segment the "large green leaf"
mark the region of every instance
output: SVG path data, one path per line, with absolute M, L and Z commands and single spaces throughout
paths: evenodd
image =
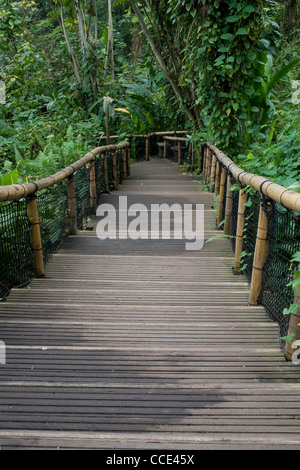
M 290 62 L 286 65 L 282 67 L 279 71 L 274 74 L 270 80 L 267 87 L 267 94 L 269 94 L 272 89 L 283 77 L 287 75 L 287 73 L 291 70 L 300 62 L 300 58 L 298 57 Z

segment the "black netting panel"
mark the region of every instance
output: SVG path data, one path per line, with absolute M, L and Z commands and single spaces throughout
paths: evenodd
M 166 153 L 166 158 L 175 162 L 178 162 L 178 150 L 177 146 L 174 146 L 173 142 L 167 140 Z
M 188 143 L 189 142 L 181 142 L 181 164 L 190 164 L 189 148 Z
M 141 138 L 137 137 L 133 137 L 131 141 L 131 154 L 133 159 L 136 160 L 140 161 L 145 160 L 146 150 L 146 138 L 142 137 Z
M 64 180 L 58 184 L 38 193 L 38 208 L 40 220 L 40 225 L 43 251 L 44 259 L 44 263 L 47 264 L 53 254 L 58 248 L 67 236 L 69 232 L 68 200 L 67 193 L 66 182 Z
M 271 320 L 276 321 L 279 325 L 280 333 L 280 337 L 287 335 L 289 322 L 289 316 L 283 316 L 283 310 L 289 307 L 294 301 L 294 294 L 291 286 L 287 286 L 294 278 L 294 274 L 298 267 L 296 263 L 292 264 L 291 259 L 294 254 L 300 250 L 300 214 L 283 208 L 273 202 L 273 210 L 269 214 L 269 219 L 268 223 L 269 231 L 268 235 L 269 251 L 266 264 L 263 271 L 263 282 L 262 291 L 258 302 L 265 307 L 267 313 Z M 247 190 L 248 194 L 247 202 L 245 210 L 245 219 L 243 237 L 243 251 L 241 261 L 241 268 L 250 284 L 251 281 L 254 255 L 256 242 L 258 222 L 261 202 L 261 194 L 253 190 Z M 231 245 L 234 252 L 235 250 L 235 239 L 238 215 L 239 187 L 236 180 L 231 175 L 232 195 L 232 211 L 230 225 Z M 280 340 L 281 347 L 284 348 L 284 342 Z M 223 207 L 223 219 L 224 217 L 224 205 Z
M 108 177 L 108 181 L 109 189 L 110 191 L 114 189 L 114 185 L 113 166 L 113 156 L 111 152 L 108 152 L 107 155 L 107 165 Z
M 124 163 L 122 156 L 122 150 L 117 150 L 116 154 L 117 156 L 117 161 L 118 179 L 118 183 L 121 184 L 123 180 L 123 174 L 124 176 L 123 167 L 123 161 Z
M 205 145 L 200 145 L 200 164 L 201 174 L 203 174 L 204 164 L 204 153 Z
M 27 214 L 27 207 L 26 202 L 23 198 L 22 200 L 10 203 L 1 203 L 0 206 L 0 299 L 4 298 L 9 292 L 12 287 L 17 287 L 28 283 L 34 275 L 33 264 L 33 254 L 31 246 L 30 237 L 31 226 Z
M 239 190 L 235 188 L 236 182 L 232 177 L 231 182 L 232 186 L 234 190 L 232 192 L 232 210 L 230 222 L 230 233 L 231 237 L 235 237 L 230 239 L 231 245 L 233 252 L 235 252 L 235 239 L 237 226 L 238 212 L 239 192 Z
M 298 267 L 291 264 L 291 259 L 295 252 L 300 250 L 300 215 L 289 210 L 281 209 L 275 204 L 273 204 L 273 210 L 270 222 L 269 245 L 269 252 L 266 266 L 264 272 L 264 283 L 261 301 L 271 319 L 279 323 L 280 329 L 280 336 L 287 335 L 289 318 L 282 314 L 284 308 L 288 308 L 293 301 L 294 296 L 292 288 L 286 285 L 294 279 L 294 272 Z
M 84 227 L 84 226 L 88 219 L 90 212 L 90 197 L 89 174 L 89 169 L 87 165 L 74 173 L 74 182 L 76 198 L 77 222 L 77 228 L 81 231 Z
M 224 187 L 224 195 L 222 205 L 222 218 L 221 223 L 222 221 L 222 227 L 224 228 L 225 213 L 226 209 L 226 203 L 227 185 L 227 179 L 228 171 L 225 167 L 226 173 Z M 209 177 L 210 179 L 210 174 Z
M 242 258 L 241 269 L 244 273 L 249 283 L 251 282 L 252 271 L 254 254 L 255 248 L 258 222 L 260 207 L 260 194 L 256 192 L 252 192 L 247 194 L 247 205 L 245 209 L 244 219 L 243 242 L 243 254 Z
M 95 159 L 95 172 L 96 180 L 97 196 L 97 200 L 99 200 L 100 196 L 105 190 L 104 166 L 104 154 L 100 154 L 102 155 L 98 155 Z
M 161 138 L 160 140 L 159 137 L 155 135 L 154 135 L 150 137 L 149 142 L 149 150 L 150 156 L 157 156 L 158 154 L 158 142 L 161 142 Z
M 31 244 L 31 225 L 27 213 L 27 203 L 25 199 L 8 203 L 0 203 L 0 300 L 8 295 L 12 287 L 20 287 L 28 284 L 35 275 L 33 263 L 33 252 Z M 37 193 L 37 199 L 44 260 L 45 266 L 51 257 L 57 250 L 69 233 L 70 228 L 69 205 L 66 180 Z M 83 229 L 90 215 L 90 169 L 87 165 L 74 173 L 74 179 L 77 219 L 77 229 Z M 95 170 L 97 194 L 98 199 L 105 190 L 104 159 L 104 153 L 95 157 Z M 113 164 L 113 156 L 110 152 L 107 157 L 108 171 L 108 181 L 110 190 L 114 189 Z M 117 150 L 118 182 L 122 182 L 124 174 L 124 163 L 122 150 Z

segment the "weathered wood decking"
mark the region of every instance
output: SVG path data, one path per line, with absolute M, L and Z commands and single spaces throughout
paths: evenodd
M 248 307 L 248 285 L 243 276 L 233 276 L 231 269 L 233 257 L 228 239 L 207 243 L 201 251 L 184 251 L 184 240 L 99 240 L 93 230 L 68 238 L 48 266 L 46 279 L 33 280 L 30 289 L 13 290 L 7 301 L 0 304 L 0 338 L 7 345 L 7 365 L 0 365 L 0 447 L 5 448 L 191 449 L 300 449 L 300 376 L 298 367 L 286 362 L 279 348 L 277 326 L 269 321 L 262 307 Z M 132 164 L 132 177 L 120 187 L 120 192 L 102 197 L 101 202 L 117 202 L 118 195 L 128 195 L 128 203 L 205 203 L 206 239 L 214 233 L 213 195 L 203 192 L 193 176 L 181 175 L 177 164 L 158 159 L 148 162 Z

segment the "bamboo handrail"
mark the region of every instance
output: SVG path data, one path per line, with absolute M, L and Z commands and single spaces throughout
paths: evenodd
M 110 151 L 114 151 L 126 148 L 130 145 L 127 141 L 121 144 L 98 147 L 93 150 L 77 161 L 55 174 L 43 179 L 34 182 L 23 184 L 18 184 L 0 187 L 0 202 L 15 201 L 52 186 L 71 176 L 74 172 L 79 170 L 85 165 L 90 163 L 95 157 L 103 152 Z
M 247 172 L 238 167 L 233 161 L 217 148 L 209 142 L 207 143 L 208 148 L 215 154 L 217 158 L 230 172 L 234 178 L 244 186 L 250 186 L 254 189 L 262 193 L 265 197 L 274 201 L 275 202 L 280 204 L 288 209 L 296 211 L 300 213 L 300 193 L 297 193 L 286 188 L 261 176 Z
M 216 159 L 217 166 L 223 166 L 222 172 L 228 170 L 227 179 L 227 183 L 225 221 L 224 233 L 229 236 L 230 229 L 232 206 L 232 196 L 230 192 L 231 179 L 230 175 L 244 187 L 249 186 L 259 192 L 262 196 L 260 203 L 260 207 L 251 277 L 250 291 L 249 296 L 249 305 L 255 305 L 260 304 L 263 286 L 263 273 L 268 256 L 269 248 L 268 235 L 270 228 L 270 215 L 273 209 L 272 201 L 285 207 L 286 209 L 300 213 L 300 194 L 290 190 L 276 183 L 256 174 L 246 172 L 237 166 L 231 159 L 209 142 L 205 146 L 212 151 Z M 242 245 L 245 205 L 247 199 L 246 192 L 240 189 L 239 194 L 239 199 L 238 218 L 236 230 L 235 251 L 235 259 L 234 272 L 238 274 L 240 271 L 240 260 Z M 296 314 L 292 314 L 289 321 L 288 336 L 292 333 L 295 335 L 294 340 L 300 338 L 300 326 L 299 322 L 300 306 Z M 291 361 L 294 347 L 288 343 L 285 344 L 285 358 Z M 299 301 L 300 285 L 295 292 L 295 298 L 294 303 L 300 305 Z M 216 172 L 214 179 L 216 187 L 219 183 L 218 178 L 220 173 Z M 218 221 L 220 218 L 220 204 L 219 206 Z M 216 196 L 219 191 L 215 191 Z
M 165 136 L 163 138 L 166 140 L 182 142 L 186 142 L 190 140 L 188 138 L 180 137 L 176 137 L 163 135 Z
M 187 134 L 187 131 L 179 130 L 181 131 L 166 131 L 154 132 L 147 134 L 127 134 L 123 137 L 128 138 L 145 138 L 153 136 L 165 136 L 170 135 L 168 136 L 178 135 L 182 135 Z M 109 139 L 116 139 L 120 137 L 119 135 L 114 135 L 109 137 L 111 138 Z M 106 139 L 106 136 L 102 136 L 97 139 L 100 140 Z M 186 140 L 190 140 L 187 137 Z

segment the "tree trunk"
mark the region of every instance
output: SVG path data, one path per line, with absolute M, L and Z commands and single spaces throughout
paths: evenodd
M 104 80 L 106 80 L 108 72 L 108 64 L 110 61 L 111 77 L 112 81 L 114 81 L 114 64 L 113 43 L 113 30 L 112 9 L 112 5 L 111 0 L 108 0 L 108 39 L 106 53 L 105 67 L 104 76 Z
M 63 10 L 62 1 L 60 1 L 59 8 L 60 13 L 60 17 L 59 21 L 61 25 L 62 29 L 64 35 L 68 50 L 72 63 L 73 70 L 77 80 L 80 86 L 82 85 L 82 80 L 80 74 L 78 65 L 76 57 L 71 44 L 70 41 L 64 22 Z
M 192 108 L 192 106 L 185 105 L 184 100 L 184 95 L 178 85 L 178 81 L 172 74 L 169 69 L 162 55 L 151 36 L 145 23 L 138 7 L 134 0 L 130 0 L 131 6 L 138 19 L 140 26 L 146 37 L 150 46 L 159 65 L 164 74 L 171 85 L 175 94 L 177 98 L 180 102 L 184 109 L 185 113 L 189 120 L 191 120 L 195 127 L 199 127 L 199 124 Z M 169 56 L 172 56 L 171 51 Z

